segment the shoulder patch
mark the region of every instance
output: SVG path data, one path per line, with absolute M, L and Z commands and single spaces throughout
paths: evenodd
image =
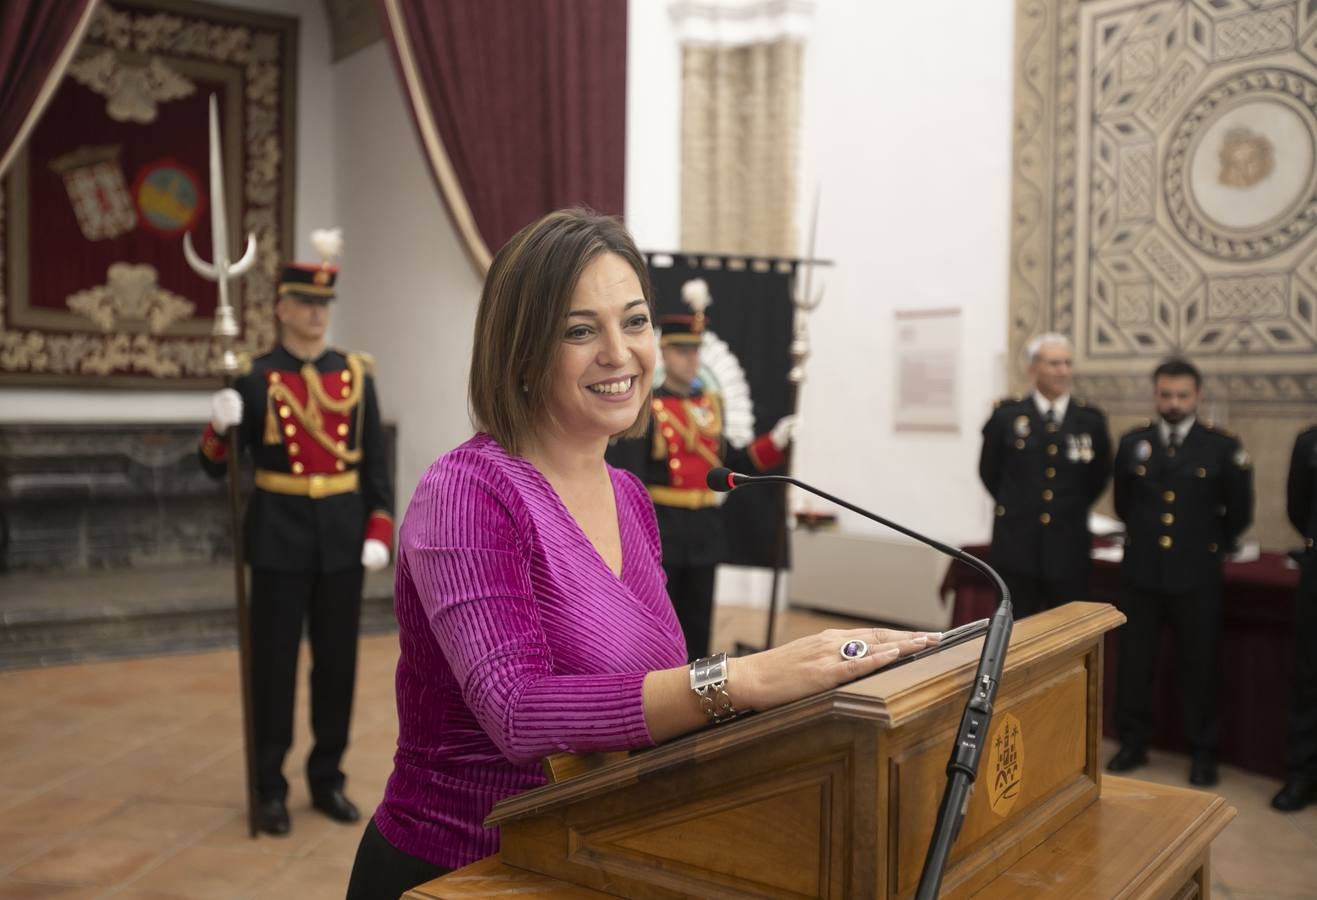
M 1245 470 L 1251 468 L 1251 460 L 1246 450 L 1241 446 L 1236 449 L 1232 460 L 1237 468 Z

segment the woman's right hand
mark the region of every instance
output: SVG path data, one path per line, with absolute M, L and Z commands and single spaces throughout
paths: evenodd
M 759 653 L 728 659 L 727 689 L 735 709 L 763 711 L 821 692 L 874 672 L 903 656 L 907 656 L 941 640 L 941 632 L 921 632 L 874 628 L 856 629 L 829 629 Z M 841 647 L 856 639 L 867 643 L 867 654 L 857 659 L 843 658 Z

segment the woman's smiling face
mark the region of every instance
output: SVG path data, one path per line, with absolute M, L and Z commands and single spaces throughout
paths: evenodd
M 655 360 L 655 342 L 649 309 L 636 273 L 622 256 L 609 252 L 596 257 L 584 270 L 575 287 L 566 320 L 560 324 L 562 332 L 546 413 L 562 432 L 575 436 L 606 438 L 629 429 L 649 399 Z

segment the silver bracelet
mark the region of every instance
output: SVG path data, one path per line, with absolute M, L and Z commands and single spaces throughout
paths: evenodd
M 717 653 L 712 656 L 699 659 L 690 665 L 690 683 L 692 691 L 698 696 L 702 709 L 712 722 L 721 723 L 733 718 L 739 713 L 733 707 L 730 696 L 726 690 L 727 676 L 726 653 Z

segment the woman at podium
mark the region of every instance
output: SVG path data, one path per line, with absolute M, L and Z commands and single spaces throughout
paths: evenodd
M 484 285 L 476 321 L 468 394 L 477 434 L 436 461 L 422 477 L 401 525 L 395 591 L 401 650 L 396 679 L 399 736 L 394 771 L 357 852 L 348 900 L 389 896 L 498 851 L 498 834 L 481 826 L 495 802 L 544 783 L 539 760 L 553 753 L 643 749 L 745 711 L 768 709 L 861 677 L 938 639 L 938 635 L 871 628 L 827 631 L 736 660 L 717 654 L 688 666 L 682 631 L 666 594 L 655 514 L 645 488 L 632 474 L 607 466 L 603 457 L 610 437 L 645 433 L 656 350 L 646 263 L 618 222 L 579 209 L 551 213 L 521 230 L 494 258 Z

